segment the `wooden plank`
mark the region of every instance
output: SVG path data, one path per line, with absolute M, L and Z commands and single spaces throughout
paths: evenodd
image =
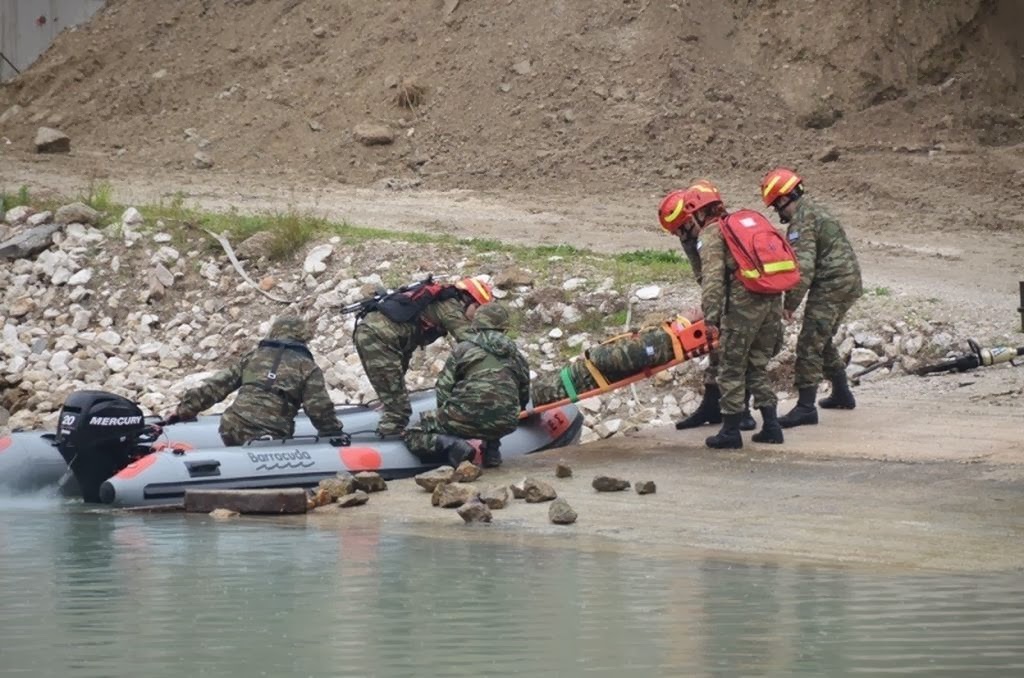
M 253 489 L 231 490 L 209 489 L 190 489 L 186 491 L 184 500 L 185 510 L 189 512 L 208 513 L 218 508 L 231 510 L 243 514 L 298 514 L 307 512 L 307 493 L 301 488 L 285 488 L 283 489 Z

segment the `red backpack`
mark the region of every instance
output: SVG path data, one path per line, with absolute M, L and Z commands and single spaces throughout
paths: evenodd
M 738 266 L 736 276 L 749 291 L 759 294 L 777 294 L 790 290 L 800 282 L 800 274 L 796 256 L 788 242 L 764 216 L 752 210 L 742 209 L 727 216 L 719 221 L 721 233 Z

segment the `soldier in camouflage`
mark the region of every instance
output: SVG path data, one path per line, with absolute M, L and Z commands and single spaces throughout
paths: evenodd
M 666 364 L 675 359 L 675 349 L 672 335 L 673 323 L 669 321 L 660 325 L 643 327 L 631 333 L 610 339 L 585 351 L 583 359 L 574 361 L 560 371 L 533 379 L 531 387 L 532 405 L 536 407 L 597 389 L 599 385 L 587 365 L 588 360 L 609 384 L 637 375 L 644 370 Z M 573 393 L 568 392 L 570 386 Z
M 844 365 L 833 343 L 833 338 L 846 313 L 863 293 L 861 272 L 855 252 L 841 225 L 824 209 L 805 196 L 801 178 L 788 168 L 776 168 L 767 174 L 761 184 L 762 196 L 765 204 L 773 207 L 784 224 L 788 224 L 787 237 L 798 258 L 801 275 L 800 284 L 785 294 L 783 314 L 790 321 L 806 295 L 804 315 L 796 349 L 795 384 L 798 391 L 798 402 L 791 411 L 778 419 L 784 428 L 819 423 L 815 402 L 818 386 L 823 376 L 832 382 L 832 394 L 819 402 L 822 408 L 854 409 L 856 403 L 848 384 Z
M 416 349 L 424 347 L 447 335 L 458 341 L 465 340 L 469 332 L 472 315 L 480 304 L 489 302 L 492 298 L 490 287 L 473 278 L 467 278 L 453 285 L 444 286 L 428 298 L 421 298 L 422 308 L 411 319 L 404 321 L 393 319 L 383 310 L 372 310 L 358 322 L 353 337 L 363 368 L 383 407 L 377 431 L 381 437 L 400 435 L 408 423 L 412 410 L 405 381 L 411 358 Z
M 530 374 L 527 362 L 515 343 L 506 334 L 509 322 L 509 313 L 501 304 L 491 303 L 476 309 L 468 334 L 455 347 L 437 381 L 437 409 L 422 414 L 419 422 L 405 430 L 403 438 L 409 450 L 426 461 L 444 460 L 454 466 L 473 457 L 475 452 L 468 439 L 483 440 L 483 467 L 495 467 L 501 464 L 500 438 L 517 429 L 520 411 L 528 404 L 530 396 Z
M 252 351 L 231 367 L 220 371 L 198 386 L 184 393 L 175 411 L 164 419 L 167 424 L 190 419 L 238 389 L 238 395 L 221 417 L 219 431 L 225 446 L 236 446 L 264 436 L 287 438 L 294 434 L 294 420 L 299 408 L 303 408 L 320 435 L 345 437 L 326 388 L 322 372 L 305 344 L 310 338 L 308 323 L 297 317 L 287 316 L 275 319 L 266 338 Z
M 697 184 L 686 191 L 686 208 L 701 229 L 698 243 L 702 264 L 702 307 L 706 324 L 720 329 L 719 347 L 720 355 L 718 382 L 721 393 L 720 404 L 723 425 L 719 433 L 706 439 L 706 445 L 713 449 L 742 448 L 740 427 L 745 407 L 745 393 L 749 390 L 763 417 L 762 429 L 751 438 L 756 442 L 780 443 L 784 440 L 776 416 L 777 399 L 767 377 L 767 363 L 776 350 L 781 335 L 781 294 L 755 294 L 735 282 L 736 261 L 729 250 L 720 229 L 720 221 L 728 215 L 720 195 L 713 187 Z
M 665 231 L 678 237 L 681 247 L 689 262 L 698 286 L 702 283 L 702 267 L 700 255 L 697 245 L 700 229 L 685 208 L 683 197 L 686 191 L 676 190 L 669 193 L 663 200 L 659 207 L 659 222 Z M 721 395 L 717 378 L 719 363 L 719 353 L 713 350 L 708 357 L 708 363 L 703 376 L 704 393 L 701 402 L 692 414 L 676 423 L 676 428 L 680 430 L 698 427 L 705 424 L 721 424 L 721 414 L 719 403 Z M 740 426 L 741 430 L 748 431 L 756 428 L 756 423 L 750 412 L 750 392 L 745 394 L 743 415 Z M 702 180 L 697 183 L 717 192 L 717 188 L 707 180 Z

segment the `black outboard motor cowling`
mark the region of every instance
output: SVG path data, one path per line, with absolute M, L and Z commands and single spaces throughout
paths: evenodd
M 102 483 L 140 456 L 149 452 L 148 444 L 152 439 L 152 427 L 146 424 L 142 412 L 135 403 L 123 397 L 103 391 L 76 391 L 67 398 L 60 413 L 56 438 L 57 448 L 75 476 L 86 502 L 100 503 L 99 490 Z

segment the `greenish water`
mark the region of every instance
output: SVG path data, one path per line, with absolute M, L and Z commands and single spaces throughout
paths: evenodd
M 205 516 L 94 514 L 47 499 L 2 499 L 0 526 L 0 675 L 74 678 L 250 676 L 832 676 L 875 674 L 971 676 L 1024 676 L 1024 574 L 897 574 L 805 566 L 737 563 L 714 559 L 675 562 L 634 554 L 520 547 L 508 544 L 389 534 L 386 528 L 341 528 L 337 531 L 214 521 Z

